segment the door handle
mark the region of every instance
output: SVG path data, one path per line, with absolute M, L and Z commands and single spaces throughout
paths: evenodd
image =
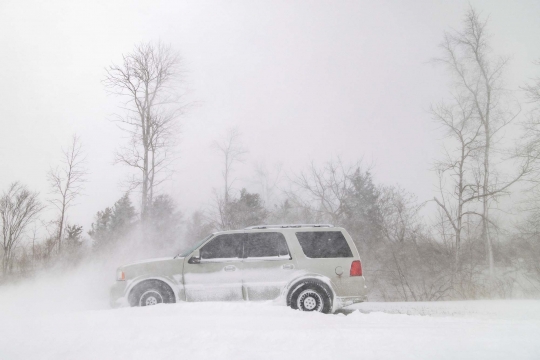
M 229 266 L 225 266 L 224 269 L 226 271 L 235 271 L 236 269 L 237 268 L 233 265 L 227 265 Z
M 282 268 L 285 269 L 293 269 L 294 267 L 294 265 L 290 264 L 286 264 L 282 265 Z

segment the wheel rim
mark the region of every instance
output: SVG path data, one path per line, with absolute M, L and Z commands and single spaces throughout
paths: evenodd
M 321 296 L 314 290 L 309 289 L 304 291 L 298 296 L 297 305 L 298 309 L 305 311 L 312 311 L 321 312 L 323 307 L 323 301 Z
M 150 296 L 146 298 L 145 303 L 146 306 L 155 305 L 157 304 L 157 300 L 156 297 L 152 296 Z
M 149 306 L 156 305 L 160 303 L 163 303 L 163 299 L 162 295 L 158 292 L 154 290 L 149 290 L 142 294 L 139 301 L 139 306 Z

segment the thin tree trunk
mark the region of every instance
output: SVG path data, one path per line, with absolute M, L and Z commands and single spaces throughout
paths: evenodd
M 65 215 L 65 203 L 63 203 L 60 220 L 59 224 L 58 239 L 58 252 L 60 255 L 61 251 L 61 247 L 63 231 L 63 227 Z
M 490 167 L 491 136 L 490 119 L 490 112 L 489 110 L 491 97 L 489 84 L 487 87 L 487 100 L 486 111 L 484 119 L 485 145 L 484 152 L 484 172 L 483 191 L 484 195 L 482 203 L 483 207 L 482 218 L 482 236 L 486 245 L 487 254 L 487 260 L 490 276 L 494 276 L 494 269 L 493 248 L 491 238 L 489 232 L 489 196 L 485 195 L 489 193 Z
M 146 220 L 148 201 L 148 148 L 145 140 L 144 150 L 143 171 L 142 191 L 141 206 L 141 218 L 143 222 Z
M 7 273 L 8 254 L 8 250 L 4 248 L 4 250 L 2 262 L 2 271 L 3 275 L 6 275 Z
M 465 143 L 462 136 L 460 136 L 461 146 L 461 157 L 459 165 L 459 174 L 458 193 L 459 191 L 458 199 L 458 203 L 457 222 L 455 232 L 455 237 L 456 245 L 455 254 L 454 275 L 456 275 L 459 269 L 460 255 L 461 236 L 462 226 L 463 210 L 464 184 L 464 166 L 466 158 L 466 148 Z

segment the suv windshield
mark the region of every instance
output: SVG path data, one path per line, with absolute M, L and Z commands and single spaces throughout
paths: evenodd
M 187 249 L 183 251 L 175 257 L 184 257 L 190 254 L 191 253 L 209 239 L 215 234 L 210 234 L 203 239 L 199 241 Z

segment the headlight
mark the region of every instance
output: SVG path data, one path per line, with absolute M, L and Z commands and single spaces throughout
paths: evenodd
M 119 270 L 117 270 L 117 274 L 116 279 L 118 281 L 125 281 L 125 273 L 123 271 Z

